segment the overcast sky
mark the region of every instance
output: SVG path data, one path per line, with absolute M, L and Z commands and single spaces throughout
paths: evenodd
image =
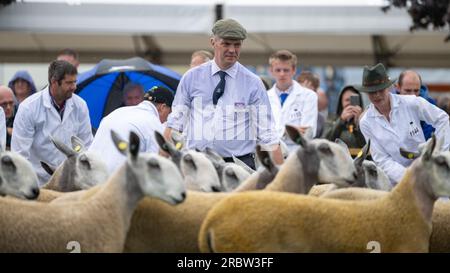
M 371 5 L 380 6 L 387 2 L 386 0 L 314 0 L 282 0 L 272 1 L 250 0 L 17 0 L 17 2 L 43 2 L 52 3 L 63 2 L 71 4 L 107 3 L 110 4 L 207 4 L 220 3 L 238 5 L 240 4 L 245 5 L 308 5 L 319 6 L 323 5 L 328 6 L 358 6 Z

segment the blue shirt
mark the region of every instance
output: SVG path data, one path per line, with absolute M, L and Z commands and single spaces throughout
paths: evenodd
M 274 120 L 266 91 L 260 78 L 237 62 L 233 66 L 226 70 L 226 78 L 225 91 L 215 107 L 212 102 L 213 92 L 220 80 L 219 73 L 220 69 L 213 60 L 194 68 L 184 74 L 178 86 L 172 108 L 172 112 L 168 118 L 167 127 L 180 131 L 187 131 L 187 147 L 192 149 L 196 148 L 202 150 L 209 146 L 224 157 L 239 156 L 254 152 L 256 143 L 268 146 L 278 144 L 279 140 L 276 133 Z

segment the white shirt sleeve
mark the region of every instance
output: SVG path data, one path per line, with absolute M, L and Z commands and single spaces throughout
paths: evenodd
M 190 81 L 183 76 L 178 86 L 172 105 L 172 111 L 168 118 L 167 123 L 167 127 L 174 129 L 182 133 L 185 129 L 185 125 L 188 119 L 188 117 L 190 106 L 189 84 L 187 81 Z
M 393 186 L 400 182 L 405 172 L 406 168 L 402 165 L 394 160 L 384 149 L 383 147 L 377 140 L 373 135 L 369 124 L 367 124 L 367 120 L 362 120 L 360 123 L 360 128 L 365 138 L 366 142 L 370 139 L 371 143 L 370 148 L 371 155 L 374 161 L 386 174 L 389 178 Z
M 256 84 L 257 90 L 253 93 L 253 97 L 251 99 L 251 104 L 250 111 L 252 126 L 256 126 L 255 130 L 256 134 L 257 143 L 266 147 L 279 144 L 280 140 L 276 131 L 275 118 L 272 111 L 267 92 L 264 87 L 262 81 L 259 80 Z
M 449 116 L 441 109 L 430 103 L 421 97 L 416 97 L 415 103 L 416 111 L 418 114 L 420 119 L 425 121 L 433 126 L 436 130 L 435 134 L 437 138 L 443 141 L 441 149 L 445 151 L 449 150 L 450 144 L 450 133 Z
M 317 128 L 318 108 L 318 97 L 316 93 L 310 93 L 309 97 L 308 95 L 308 100 L 303 110 L 303 114 L 302 123 L 300 126 L 309 126 L 312 134 L 313 139 L 316 135 Z
M 6 119 L 4 111 L 2 107 L 0 107 L 0 143 L 1 147 L 0 151 L 5 151 L 6 147 Z
M 33 141 L 35 134 L 35 126 L 34 122 L 32 118 L 34 114 L 32 110 L 27 108 L 24 104 L 20 106 L 14 120 L 13 128 L 14 128 L 11 141 L 11 150 L 20 154 L 24 157 L 29 160 L 30 158 L 30 152 Z

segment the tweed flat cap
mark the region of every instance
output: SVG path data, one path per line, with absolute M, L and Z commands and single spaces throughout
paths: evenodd
M 236 21 L 232 19 L 222 19 L 217 21 L 214 25 L 212 29 L 212 33 L 223 39 L 242 40 L 246 39 L 247 35 L 247 32 L 245 28 L 240 24 Z

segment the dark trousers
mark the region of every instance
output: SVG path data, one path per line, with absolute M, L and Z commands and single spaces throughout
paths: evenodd
M 237 156 L 235 157 L 242 161 L 248 166 L 254 170 L 256 170 L 255 161 L 255 154 L 251 153 L 241 156 Z M 232 157 L 224 157 L 225 162 L 234 162 Z

